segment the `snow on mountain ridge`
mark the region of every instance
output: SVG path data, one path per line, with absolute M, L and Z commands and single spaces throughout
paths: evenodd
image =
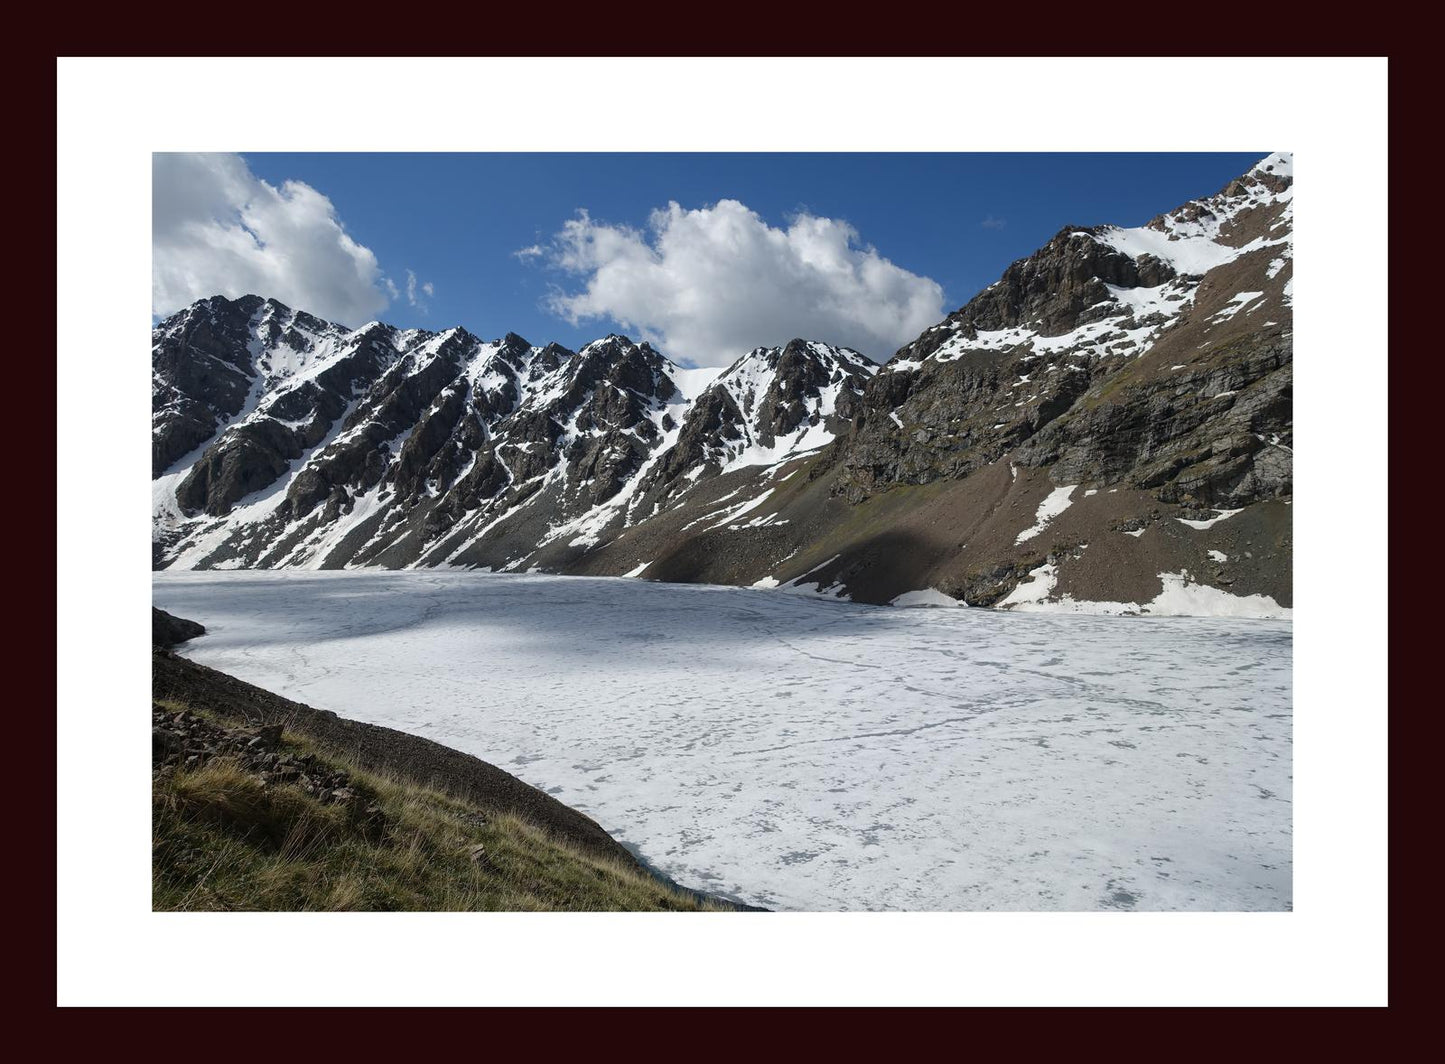
M 1262 247 L 1283 246 L 1289 255 L 1292 242 L 1289 237 L 1273 240 L 1261 236 L 1240 247 L 1230 244 L 1228 231 L 1244 212 L 1284 203 L 1281 221 L 1292 222 L 1292 153 L 1276 153 L 1258 162 L 1246 176 L 1235 180 L 1214 196 L 1191 202 L 1152 220 L 1146 226 L 1135 228 L 1107 227 L 1095 237 L 1135 258 L 1148 253 L 1171 265 L 1180 275 L 1201 275 Z
M 250 377 L 245 400 L 229 401 L 211 436 L 153 484 L 158 558 L 176 566 L 250 564 L 319 565 L 352 532 L 380 550 L 402 535 L 423 551 L 456 556 L 458 529 L 476 528 L 478 537 L 535 497 L 552 509 L 539 544 L 568 534 L 572 542 L 592 543 L 605 525 L 628 521 L 676 446 L 697 397 L 718 386 L 719 371 L 683 370 L 644 343 L 613 333 L 572 352 L 555 344 L 537 348 L 515 334 L 484 342 L 459 326 L 439 332 L 395 329 L 377 321 L 350 331 L 257 296 L 235 301 L 204 300 L 155 327 L 156 393 L 188 386 L 173 349 L 215 358 L 188 345 L 201 333 L 227 339 L 237 374 Z M 713 466 L 737 469 L 824 445 L 844 381 L 870 363 L 855 352 L 802 341 L 789 366 L 807 380 L 780 388 L 777 364 L 785 349 L 774 349 L 772 371 L 750 376 L 748 369 L 768 348 L 740 358 L 730 383 L 752 415 L 743 433 L 772 442 L 769 427 L 802 425 L 786 447 L 728 453 Z M 409 528 L 403 506 L 427 500 L 430 513 L 425 528 Z M 156 434 L 179 423 L 175 404 L 156 401 Z M 669 487 L 648 508 L 653 513 L 673 491 Z
M 837 427 L 829 428 L 845 389 L 854 395 L 861 394 L 860 381 L 878 372 L 878 366 L 856 351 L 818 342 L 795 340 L 779 348 L 758 347 L 726 368 L 711 387 L 725 390 L 744 417 L 737 423 L 743 437 L 736 442 L 722 439 L 714 452 L 724 472 L 755 465 L 767 466 L 822 448 L 834 438 Z M 783 360 L 803 358 L 802 351 L 813 357 L 820 372 L 815 394 L 800 398 L 812 381 L 788 375 Z M 778 409 L 791 401 L 800 405 L 789 413 Z
M 1191 309 L 1202 277 L 1264 249 L 1274 249 L 1270 279 L 1292 260 L 1292 155 L 1276 152 L 1212 196 L 1190 202 L 1133 229 L 1107 224 L 1088 229 L 1066 228 L 1039 252 L 1010 266 L 1003 279 L 988 286 L 972 302 L 925 332 L 921 339 L 901 350 L 885 367 L 887 372 L 915 372 L 926 361 L 946 363 L 973 351 L 1000 352 L 1029 347 L 1036 356 L 1064 354 L 1083 361 L 1113 356 L 1141 357 Z M 1250 223 L 1257 213 L 1271 218 L 1267 230 L 1256 234 Z M 1070 289 L 1068 300 L 1058 295 L 1059 289 Z M 1283 302 L 1288 303 L 1290 288 L 1286 285 Z

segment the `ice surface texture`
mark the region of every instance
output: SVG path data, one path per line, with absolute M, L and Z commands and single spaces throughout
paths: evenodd
M 772 908 L 800 910 L 1281 910 L 1291 905 L 1291 625 L 1276 621 L 1028 615 L 969 609 L 929 610 L 868 607 L 765 591 L 627 580 L 424 571 L 157 573 L 155 605 L 207 625 L 207 634 L 182 648 L 187 656 L 299 701 L 428 737 L 493 762 L 583 811 L 678 882 Z

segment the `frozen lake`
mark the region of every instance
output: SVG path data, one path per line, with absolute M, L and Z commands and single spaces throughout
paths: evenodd
M 818 910 L 1281 910 L 1291 906 L 1291 626 L 1289 622 L 1007 614 L 983 610 L 874 608 L 773 592 L 628 580 L 424 571 L 156 573 L 155 605 L 206 624 L 209 634 L 181 648 L 188 657 L 301 702 L 425 736 L 493 762 L 587 814 L 681 884 L 771 908 Z

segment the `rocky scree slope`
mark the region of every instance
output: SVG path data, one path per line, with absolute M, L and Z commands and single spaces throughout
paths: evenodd
M 1285 614 L 1291 600 L 1292 404 L 1292 160 L 1276 153 L 1221 190 L 1133 228 L 1071 226 L 878 368 L 855 352 L 804 339 L 751 352 L 720 374 L 680 368 L 649 346 L 611 335 L 574 352 L 509 336 L 487 343 L 458 328 L 439 334 L 370 324 L 352 332 L 258 297 L 204 300 L 156 326 L 153 345 L 154 563 L 159 567 L 449 565 L 748 584 L 877 602 L 1116 612 Z

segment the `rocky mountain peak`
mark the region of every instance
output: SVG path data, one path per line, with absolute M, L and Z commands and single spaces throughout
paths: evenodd
M 857 351 L 796 338 L 781 346 L 755 348 L 731 364 L 699 395 L 688 411 L 676 444 L 658 468 L 657 476 L 668 482 L 684 475 L 695 478 L 705 472 L 716 474 L 755 464 L 766 464 L 822 447 L 848 428 L 865 384 L 878 367 Z
M 1041 336 L 1054 336 L 1069 332 L 1086 320 L 1085 312 L 1110 300 L 1110 286 L 1121 288 L 1153 288 L 1175 277 L 1175 270 L 1152 255 L 1131 256 L 1097 239 L 1104 228 L 1065 227 L 1037 252 L 1008 266 L 1000 280 L 987 288 L 945 322 L 955 332 L 999 331 L 1027 325 Z M 931 352 L 922 348 L 901 357 L 925 357 Z
M 1261 246 L 1286 240 L 1292 220 L 1292 153 L 1274 153 L 1213 195 L 1193 201 L 1155 217 L 1141 231 L 1135 230 L 1134 244 L 1155 239 L 1152 234 L 1162 234 L 1168 241 L 1155 252 L 1183 271 L 1198 276 L 1230 259 L 1219 252 L 1221 248 L 1241 249 L 1257 240 Z M 1131 231 L 1112 229 L 1105 238 L 1127 250 L 1129 238 L 1115 235 Z

